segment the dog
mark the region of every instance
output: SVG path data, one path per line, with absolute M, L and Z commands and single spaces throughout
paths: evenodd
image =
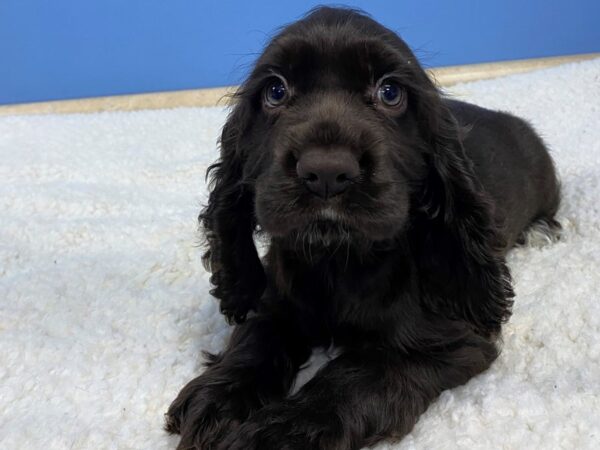
M 487 369 L 498 355 L 499 332 L 511 313 L 513 291 L 505 257 L 509 249 L 523 240 L 527 229 L 539 223 L 551 231 L 560 227 L 555 218 L 561 196 L 554 164 L 541 138 L 523 119 L 443 97 L 401 37 L 357 10 L 321 7 L 281 31 L 268 45 L 238 92 L 220 140 L 220 159 L 208 169 L 213 179 L 209 199 L 199 218 L 209 248 L 204 257 L 221 311 L 235 327 L 225 351 L 208 357 L 205 372 L 185 386 L 166 413 L 166 430 L 182 434 L 178 449 L 343 450 L 363 448 L 385 439 L 398 440 L 411 431 L 419 417 L 442 391 L 461 385 Z M 339 353 L 296 393 L 289 393 L 296 376 L 315 348 L 333 346 Z M 266 241 L 266 255 L 259 257 L 255 240 Z

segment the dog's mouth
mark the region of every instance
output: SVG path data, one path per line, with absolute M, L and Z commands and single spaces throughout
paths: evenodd
M 259 195 L 256 207 L 256 217 L 262 231 L 271 238 L 286 241 L 292 245 L 310 247 L 343 248 L 345 243 L 355 246 L 365 243 L 387 239 L 394 235 L 402 225 L 404 216 L 404 209 L 391 202 L 378 201 L 375 197 L 364 198 L 357 194 L 356 198 L 338 196 L 325 200 L 311 196 L 301 195 L 287 197 Z
M 351 241 L 357 232 L 352 225 L 345 212 L 331 205 L 324 205 L 305 216 L 292 231 L 291 235 L 293 241 L 299 245 L 324 248 L 337 247 Z
M 326 206 L 319 209 L 316 214 L 316 221 L 322 220 L 336 222 L 346 222 L 344 213 L 338 210 L 331 206 Z
M 339 247 L 345 243 L 349 243 L 352 239 L 353 231 L 345 222 L 329 217 L 319 217 L 295 229 L 293 232 L 292 240 L 296 246 L 301 248 L 308 247 L 335 248 Z
M 265 231 L 272 236 L 284 237 L 288 236 L 297 239 L 303 239 L 306 243 L 326 245 L 336 245 L 340 241 L 362 238 L 363 239 L 376 238 L 381 234 L 381 230 L 389 227 L 388 223 L 380 220 L 375 214 L 370 214 L 361 210 L 347 210 L 342 204 L 331 202 L 312 206 L 303 210 L 296 211 L 292 214 L 279 215 L 279 220 L 271 220 L 265 223 Z

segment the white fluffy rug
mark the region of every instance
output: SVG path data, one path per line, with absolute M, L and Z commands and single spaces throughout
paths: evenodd
M 207 275 L 201 267 L 195 216 L 205 199 L 204 171 L 217 154 L 215 142 L 226 113 L 219 108 L 79 115 L 0 118 L 0 449 L 173 449 L 178 439 L 162 432 L 163 413 L 183 384 L 200 371 L 201 349 L 218 351 L 230 332 L 208 294 Z M 491 369 L 464 386 L 445 393 L 423 416 L 411 434 L 396 446 L 380 445 L 377 449 L 600 449 L 600 117 L 600 59 L 506 78 L 454 86 L 453 94 L 487 107 L 510 111 L 531 120 L 550 145 L 563 182 L 564 199 L 559 218 L 566 228 L 562 242 L 541 248 L 519 248 L 510 253 L 510 263 L 517 293 L 513 317 L 504 330 L 504 352 Z

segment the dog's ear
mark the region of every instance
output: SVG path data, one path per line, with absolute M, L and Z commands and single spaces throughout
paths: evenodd
M 420 205 L 422 214 L 417 226 L 420 237 L 418 241 L 421 247 L 418 251 L 424 301 L 427 307 L 435 312 L 469 321 L 483 334 L 487 335 L 499 332 L 501 324 L 510 317 L 513 293 L 508 269 L 504 257 L 505 245 L 493 217 L 493 205 L 474 175 L 472 163 L 465 153 L 462 143 L 461 130 L 449 108 L 437 93 L 432 93 L 421 118 L 421 123 L 425 124 L 422 133 L 427 141 L 429 165 L 429 173 L 425 183 Z
M 240 323 L 244 321 L 249 310 L 254 308 L 265 287 L 265 274 L 253 240 L 253 236 L 256 225 L 254 210 L 254 186 L 245 179 L 244 167 L 249 151 L 245 138 L 250 128 L 252 115 L 247 99 L 241 98 L 231 112 L 223 129 L 220 141 L 220 159 L 208 169 L 207 176 L 211 176 L 211 187 L 208 204 L 200 213 L 199 220 L 206 237 L 208 248 L 203 257 L 204 266 L 212 273 L 210 280 L 214 287 L 210 293 L 220 300 L 220 309 L 230 322 Z

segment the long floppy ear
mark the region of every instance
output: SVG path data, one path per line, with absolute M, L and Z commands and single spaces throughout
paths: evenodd
M 203 256 L 204 265 L 212 274 L 210 280 L 214 287 L 210 293 L 220 300 L 220 309 L 230 322 L 240 323 L 244 321 L 249 310 L 254 308 L 265 287 L 265 274 L 253 240 L 253 233 L 256 226 L 254 210 L 254 193 L 252 185 L 244 180 L 244 165 L 249 152 L 243 141 L 251 120 L 251 111 L 245 99 L 241 99 L 230 115 L 224 127 L 220 141 L 220 159 L 208 169 L 207 176 L 211 176 L 211 188 L 208 204 L 200 213 L 199 220 L 204 230 L 209 249 Z
M 489 335 L 499 332 L 501 324 L 510 318 L 513 294 L 510 276 L 504 257 L 505 245 L 493 217 L 493 204 L 475 177 L 471 162 L 465 153 L 461 140 L 461 130 L 449 109 L 436 92 L 431 98 L 421 123 L 425 123 L 429 152 L 429 173 L 420 207 L 424 213 L 416 226 L 420 235 L 418 256 L 425 304 L 432 311 L 468 321 L 482 334 Z

